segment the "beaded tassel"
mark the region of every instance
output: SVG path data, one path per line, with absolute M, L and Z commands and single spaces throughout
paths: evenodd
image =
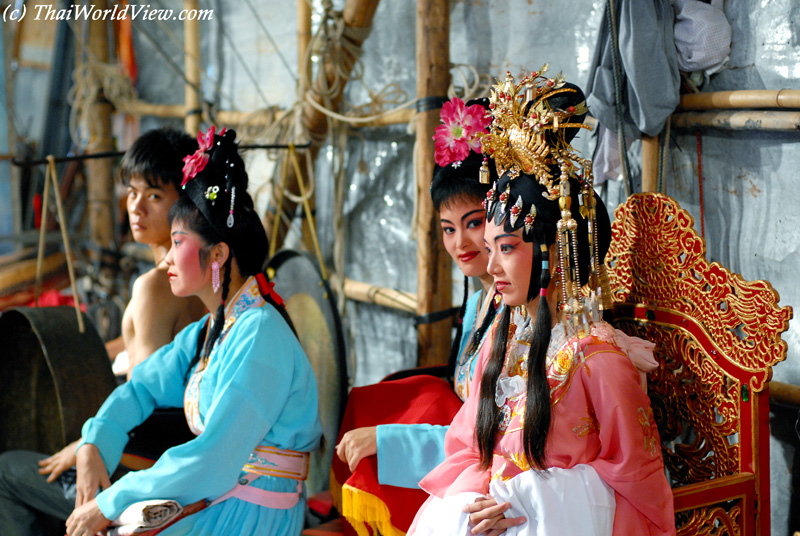
M 235 185 L 231 189 L 231 201 L 229 213 L 227 220 L 227 227 L 231 229 L 234 225 L 234 213 L 235 191 Z

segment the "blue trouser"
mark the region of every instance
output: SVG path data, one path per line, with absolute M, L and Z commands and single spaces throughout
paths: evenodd
M 76 493 L 74 468 L 66 471 L 53 483 L 46 482 L 47 475 L 38 474 L 38 461 L 49 455 L 34 452 L 17 450 L 0 454 L 0 525 L 3 536 L 38 536 L 44 534 L 40 519 L 43 513 L 65 521 L 74 508 Z

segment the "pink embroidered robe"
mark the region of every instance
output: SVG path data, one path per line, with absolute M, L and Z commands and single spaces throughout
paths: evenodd
M 614 536 L 675 534 L 672 493 L 665 476 L 658 434 L 648 397 L 642 390 L 639 373 L 626 353 L 617 346 L 594 335 L 570 339 L 548 362 L 548 379 L 551 389 L 551 428 L 547 439 L 546 455 L 549 467 L 569 469 L 579 464 L 590 465 L 605 483 L 613 489 L 616 506 L 613 527 Z M 470 397 L 454 418 L 445 438 L 446 460 L 424 478 L 419 485 L 433 496 L 443 498 L 466 492 L 489 493 L 490 480 L 509 480 L 529 469 L 524 458 L 522 426 L 526 396 L 525 392 L 510 401 L 511 419 L 505 431 L 498 433 L 491 470 L 481 470 L 474 430 L 480 396 Z M 493 345 L 489 343 L 484 345 L 470 391 L 480 393 L 480 378 Z M 593 325 L 592 333 L 603 333 L 603 339 L 614 341 L 613 330 L 605 322 Z M 431 496 L 416 517 L 431 503 Z M 629 348 L 629 339 L 619 343 Z M 620 340 L 626 337 L 618 331 Z

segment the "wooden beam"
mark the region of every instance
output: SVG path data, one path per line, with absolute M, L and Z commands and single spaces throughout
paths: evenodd
M 187 133 L 191 136 L 197 136 L 200 129 L 202 111 L 199 92 L 201 67 L 200 62 L 200 43 L 199 20 L 191 20 L 187 19 L 184 24 L 185 73 L 186 77 L 185 92 L 185 113 L 184 126 Z M 186 12 L 191 12 L 199 9 L 198 0 L 184 0 L 183 7 Z
M 418 212 L 417 229 L 418 250 L 417 275 L 418 314 L 422 315 L 451 307 L 451 274 L 452 260 L 441 245 L 440 230 L 429 193 L 432 173 L 434 166 L 434 145 L 431 139 L 439 122 L 439 109 L 420 112 L 417 116 L 416 138 L 417 142 L 416 171 Z M 416 27 L 417 96 L 421 99 L 432 96 L 446 96 L 450 80 L 449 61 L 449 0 L 417 0 Z M 452 320 L 448 319 L 430 324 L 418 325 L 418 366 L 428 366 L 446 363 L 449 354 Z
M 86 161 L 88 206 L 90 233 L 90 241 L 104 248 L 111 248 L 115 241 L 115 221 L 114 208 L 116 204 L 113 179 L 113 159 L 90 159 Z M 115 150 L 112 135 L 112 105 L 105 97 L 101 88 L 94 103 L 90 106 L 89 133 L 89 139 L 86 149 L 87 155 Z M 109 63 L 108 27 L 106 21 L 101 18 L 97 20 L 90 20 L 88 24 L 88 36 L 89 52 L 97 62 Z M 106 9 L 108 4 L 107 0 L 99 0 L 94 4 L 99 12 Z

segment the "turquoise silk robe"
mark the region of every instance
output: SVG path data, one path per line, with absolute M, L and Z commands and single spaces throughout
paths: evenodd
M 129 473 L 97 496 L 97 504 L 105 517 L 114 520 L 129 504 L 148 499 L 174 499 L 185 506 L 203 499 L 214 500 L 234 487 L 250 454 L 258 444 L 297 451 L 311 451 L 318 447 L 322 432 L 318 414 L 317 388 L 312 368 L 296 337 L 276 309 L 261 298 L 255 278 L 250 278 L 230 302 L 222 335 L 212 351 L 199 382 L 193 420 L 200 419 L 202 432 L 191 441 L 168 449 L 150 469 Z M 93 418 L 83 426 L 83 441 L 97 446 L 110 474 L 118 464 L 130 430 L 145 420 L 156 407 L 184 407 L 185 377 L 207 317 L 183 329 L 171 343 L 163 347 L 134 369 L 131 380 L 116 389 Z M 163 532 L 162 536 L 184 534 L 201 535 L 242 534 L 300 535 L 306 501 L 301 499 L 295 507 L 285 510 L 269 508 L 232 498 L 182 519 Z M 252 485 L 266 490 L 288 492 L 297 491 L 297 480 L 262 475 Z
M 381 484 L 416 489 L 420 480 L 445 459 L 445 435 L 449 426 L 421 424 L 392 424 L 378 425 L 376 429 L 376 439 L 378 470 L 378 479 Z M 469 387 L 475 368 L 477 351 L 472 354 L 467 354 L 467 348 L 475 331 L 484 320 L 480 315 L 482 292 L 478 291 L 473 294 L 467 302 L 462 322 L 462 336 L 460 340 L 454 380 L 456 393 L 464 402 L 469 396 Z M 403 459 L 403 463 L 396 462 Z

